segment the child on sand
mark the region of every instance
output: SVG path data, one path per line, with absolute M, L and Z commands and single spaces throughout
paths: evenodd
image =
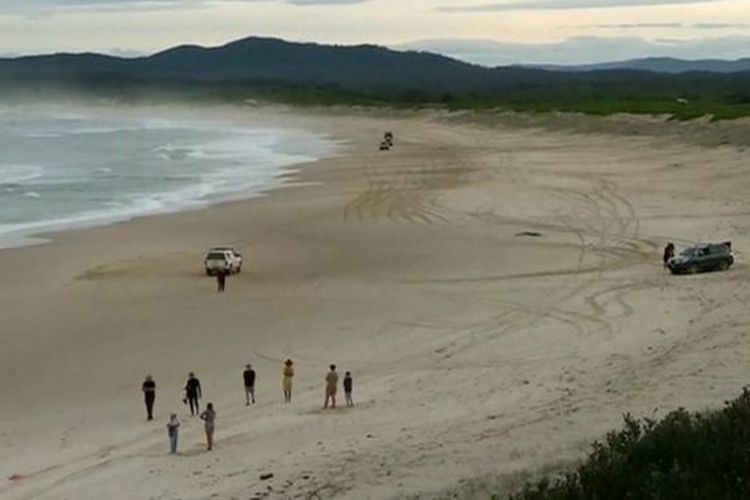
M 216 413 L 214 410 L 212 403 L 208 403 L 206 409 L 200 416 L 201 419 L 204 420 L 204 428 L 206 436 L 207 442 L 207 447 L 208 451 L 211 451 L 213 446 L 214 438 L 215 423 Z
M 350 372 L 347 371 L 343 380 L 343 387 L 344 387 L 346 403 L 347 407 L 352 407 L 353 405 L 352 390 L 353 392 L 353 380 Z
M 328 408 L 329 400 L 331 401 L 331 409 L 335 408 L 336 402 L 335 398 L 336 396 L 338 379 L 338 375 L 336 372 L 336 367 L 333 363 L 330 367 L 330 370 L 327 374 L 325 379 L 326 381 L 326 388 L 325 397 L 324 408 Z
M 169 441 L 170 441 L 170 453 L 174 455 L 177 453 L 178 431 L 180 424 L 175 413 L 170 414 L 170 419 L 167 425 Z
M 287 359 L 285 362 L 285 366 L 283 372 L 283 383 L 282 381 L 285 403 L 291 403 L 292 389 L 292 381 L 294 376 L 294 372 L 293 363 L 291 359 Z

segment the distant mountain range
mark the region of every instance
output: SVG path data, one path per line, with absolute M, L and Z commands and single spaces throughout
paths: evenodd
M 733 73 L 750 71 L 750 58 L 744 58 L 732 61 L 714 59 L 692 60 L 686 60 L 674 58 L 658 57 L 646 58 L 604 63 L 583 65 L 536 65 L 522 66 L 539 68 L 558 71 L 591 71 L 614 70 L 624 70 L 647 71 L 657 73 L 670 73 L 674 74 L 690 72 Z
M 312 87 L 321 86 L 356 92 L 421 92 L 436 96 L 446 92 L 520 93 L 533 89 L 550 89 L 557 91 L 565 86 L 577 90 L 583 85 L 656 85 L 668 90 L 675 87 L 674 73 L 687 71 L 750 72 L 750 59 L 735 61 L 683 61 L 675 59 L 657 58 L 576 67 L 560 66 L 529 67 L 509 66 L 492 68 L 471 64 L 430 52 L 398 51 L 372 45 L 338 46 L 288 42 L 277 39 L 252 37 L 240 40 L 218 47 L 208 48 L 192 45 L 179 46 L 150 56 L 128 58 L 95 54 L 59 54 L 0 59 L 0 84 L 6 88 L 38 84 L 87 89 L 95 88 L 122 89 L 139 84 L 180 85 L 235 85 L 243 88 L 285 86 Z M 666 72 L 658 77 L 648 72 Z
M 442 54 L 463 61 L 490 67 L 513 65 L 540 67 L 547 66 L 569 68 L 604 65 L 614 68 L 630 67 L 631 62 L 642 60 L 646 57 L 663 60 L 669 59 L 685 61 L 689 64 L 680 65 L 679 71 L 712 69 L 714 65 L 708 67 L 700 65 L 705 59 L 718 62 L 733 61 L 750 56 L 750 36 L 735 35 L 720 37 L 702 38 L 691 40 L 673 40 L 651 41 L 635 36 L 602 37 L 592 36 L 579 36 L 560 41 L 540 43 L 515 43 L 475 38 L 457 39 L 445 38 L 419 40 L 395 46 L 396 49 L 425 51 Z M 669 69 L 649 65 L 648 70 L 660 71 Z
M 34 81 L 75 82 L 119 78 L 125 81 L 173 81 L 207 83 L 228 82 L 261 84 L 336 85 L 346 88 L 410 87 L 415 88 L 486 86 L 497 80 L 493 70 L 462 62 L 443 56 L 428 53 L 400 52 L 372 45 L 348 46 L 335 46 L 306 43 L 292 43 L 276 39 L 262 38 L 247 38 L 218 47 L 208 48 L 191 45 L 183 45 L 146 57 L 126 58 L 96 54 L 60 54 L 0 59 L 0 81 Z M 544 73 L 539 70 L 509 68 L 503 71 L 511 74 Z

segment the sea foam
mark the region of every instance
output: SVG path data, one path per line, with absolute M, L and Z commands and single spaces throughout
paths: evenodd
M 94 112 L 46 113 L 38 110 L 34 112 L 0 113 L 0 146 L 5 164 L 0 164 L 0 247 L 28 243 L 28 235 L 45 231 L 100 225 L 144 215 L 201 207 L 220 200 L 256 196 L 283 184 L 282 175 L 299 164 L 334 154 L 338 144 L 327 137 L 299 130 L 239 126 L 235 123 L 153 117 L 123 117 L 111 112 Z

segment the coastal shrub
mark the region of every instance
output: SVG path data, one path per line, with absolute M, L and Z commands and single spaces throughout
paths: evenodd
M 683 409 L 672 412 L 658 422 L 650 419 L 638 420 L 625 414 L 623 429 L 608 433 L 603 442 L 595 442 L 587 458 L 575 469 L 551 479 L 546 478 L 534 483 L 528 483 L 517 493 L 510 496 L 511 500 L 576 500 L 580 499 L 601 500 L 635 499 L 642 500 L 699 500 L 750 499 L 750 391 L 744 389 L 741 396 L 726 403 L 724 409 L 692 414 Z

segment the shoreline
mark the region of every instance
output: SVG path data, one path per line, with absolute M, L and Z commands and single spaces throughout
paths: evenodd
M 278 123 L 306 125 L 350 142 L 344 154 L 312 163 L 295 175 L 296 189 L 278 189 L 263 197 L 222 203 L 198 210 L 144 217 L 104 227 L 55 232 L 51 244 L 0 251 L 0 306 L 4 313 L 0 378 L 12 380 L 0 418 L 1 496 L 13 499 L 105 496 L 128 491 L 135 497 L 194 498 L 250 496 L 272 485 L 271 499 L 317 494 L 326 498 L 438 496 L 464 481 L 487 475 L 509 476 L 580 456 L 591 440 L 620 425 L 622 412 L 659 416 L 674 408 L 719 404 L 736 393 L 744 376 L 742 360 L 750 355 L 741 325 L 750 320 L 740 288 L 750 271 L 742 258 L 750 240 L 743 186 L 750 176 L 743 150 L 730 146 L 708 147 L 659 136 L 628 137 L 458 122 L 441 114 L 282 112 L 273 118 Z M 688 242 L 704 238 L 733 240 L 739 263 L 728 272 L 674 278 L 662 272 L 659 253 L 664 241 Z M 218 412 L 216 451 L 203 452 L 201 426 L 184 411 L 180 391 L 188 371 L 195 371 Z M 216 243 L 237 245 L 249 267 L 229 279 L 224 295 L 201 272 L 202 251 Z M 331 361 L 355 376 L 355 408 L 323 412 L 323 378 Z M 156 424 L 145 423 L 139 387 L 146 372 L 157 381 Z M 179 457 L 168 457 L 163 422 L 175 410 L 183 421 Z M 257 406 L 245 408 L 240 375 L 247 361 L 258 370 Z M 281 366 L 287 356 L 295 360 L 294 404 L 281 402 Z M 386 153 L 377 152 L 378 137 L 389 128 L 396 133 L 396 148 Z M 259 481 L 260 474 L 275 473 L 271 482 Z M 533 230 L 539 237 L 518 236 Z
M 312 168 L 317 164 L 326 160 L 329 156 L 324 158 L 287 165 L 273 179 L 280 181 L 256 190 L 246 190 L 233 193 L 224 193 L 208 199 L 193 202 L 177 207 L 157 209 L 136 214 L 90 219 L 84 222 L 61 222 L 39 223 L 48 227 L 37 230 L 19 231 L 16 237 L 7 236 L 17 232 L 12 232 L 0 237 L 0 252 L 28 247 L 54 243 L 55 239 L 71 231 L 77 232 L 97 229 L 117 225 L 126 224 L 147 218 L 154 218 L 210 209 L 221 205 L 246 202 L 270 196 L 276 191 L 298 187 L 308 187 L 320 184 L 314 181 L 299 181 L 299 175 L 303 169 Z
M 268 128 L 257 120 L 239 117 L 235 109 L 231 119 L 221 115 L 223 107 L 201 109 L 199 113 L 182 116 L 172 126 L 179 127 L 184 123 L 189 123 L 192 128 L 200 121 L 206 127 L 213 123 L 255 131 L 272 131 L 279 138 L 271 148 L 273 154 L 291 155 L 282 165 L 274 167 L 275 173 L 267 176 L 261 185 L 245 186 L 238 189 L 227 189 L 195 198 L 188 197 L 173 202 L 155 201 L 156 198 L 174 197 L 179 191 L 168 191 L 142 194 L 143 199 L 154 200 L 151 204 L 158 204 L 158 207 L 143 207 L 133 206 L 101 211 L 85 211 L 61 218 L 47 220 L 10 223 L 3 226 L 5 231 L 0 237 L 0 250 L 50 243 L 50 237 L 61 232 L 101 227 L 130 221 L 139 218 L 204 209 L 217 204 L 265 196 L 272 191 L 292 184 L 300 169 L 328 158 L 341 154 L 346 145 L 330 136 L 299 128 Z M 77 116 L 105 116 L 121 109 L 115 107 L 80 107 L 67 109 L 78 112 Z M 175 108 L 167 107 L 156 112 L 151 108 L 144 108 L 142 111 L 149 121 L 166 120 Z M 260 169 L 266 171 L 275 160 L 267 159 Z M 129 118 L 139 109 L 127 109 Z M 296 143 L 301 139 L 307 146 L 302 147 Z M 314 145 L 311 140 L 319 141 Z

